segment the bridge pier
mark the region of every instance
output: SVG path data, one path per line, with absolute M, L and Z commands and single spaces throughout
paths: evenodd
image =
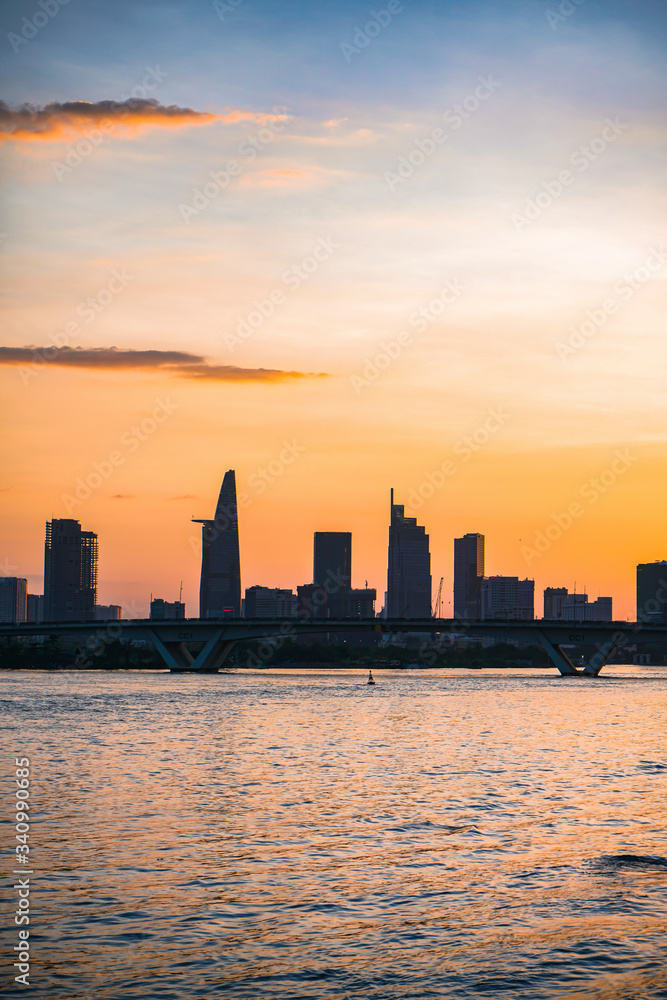
M 542 630 L 537 633 L 543 645 L 546 649 L 552 662 L 558 669 L 562 676 L 582 676 L 596 678 L 613 653 L 621 643 L 621 639 L 625 638 L 623 633 L 619 633 L 601 647 L 597 653 L 593 655 L 582 671 L 578 670 L 559 644 L 552 644 Z
M 616 640 L 615 636 L 610 641 L 604 644 L 594 656 L 590 660 L 583 671 L 584 676 L 597 677 L 603 667 L 617 648 L 620 643 Z
M 193 663 L 191 669 L 200 672 L 217 672 L 229 655 L 236 643 L 235 640 L 220 640 L 212 644 L 209 643 L 201 652 Z
M 561 648 L 560 644 L 552 644 L 542 630 L 539 630 L 538 635 L 543 645 L 547 651 L 552 662 L 557 668 L 562 676 L 580 676 L 579 672 L 567 654 Z
M 168 668 L 173 672 L 215 673 L 221 667 L 236 643 L 236 640 L 223 640 L 224 629 L 218 630 L 206 643 L 203 649 L 194 657 L 183 641 L 162 641 L 156 629 L 150 629 L 150 637 Z

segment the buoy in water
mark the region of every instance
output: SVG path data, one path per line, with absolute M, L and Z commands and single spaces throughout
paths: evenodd
M 369 675 L 367 683 L 369 685 L 375 685 L 375 681 L 372 674 L 372 671 L 369 670 Z

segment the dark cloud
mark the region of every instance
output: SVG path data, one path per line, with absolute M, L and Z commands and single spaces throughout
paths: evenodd
M 0 100 L 0 141 L 57 141 L 73 133 L 95 128 L 116 134 L 133 134 L 151 128 L 178 128 L 215 123 L 232 124 L 241 121 L 261 123 L 286 119 L 286 115 L 268 114 L 232 109 L 220 114 L 160 104 L 157 100 L 132 98 L 122 102 L 110 100 L 95 102 L 75 101 L 49 104 L 43 107 L 26 104 L 14 109 Z
M 0 365 L 26 366 L 28 374 L 48 366 L 116 371 L 121 370 L 145 370 L 163 372 L 180 378 L 227 382 L 251 381 L 272 382 L 294 379 L 326 377 L 325 373 L 308 373 L 259 368 L 246 368 L 229 365 L 210 365 L 204 356 L 180 351 L 140 350 L 129 350 L 114 348 L 77 348 L 53 347 L 0 347 Z
M 126 350 L 113 347 L 105 348 L 75 348 L 50 346 L 52 347 L 24 347 L 18 348 L 0 347 L 0 364 L 25 364 L 33 362 L 59 366 L 93 368 L 160 368 L 165 366 L 203 364 L 206 358 L 189 352 L 148 350 Z

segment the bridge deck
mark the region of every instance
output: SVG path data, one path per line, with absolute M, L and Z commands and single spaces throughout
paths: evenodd
M 619 647 L 635 643 L 667 645 L 667 625 L 642 622 L 580 623 L 539 620 L 500 620 L 466 621 L 454 619 L 310 619 L 288 618 L 262 619 L 206 619 L 155 620 L 143 619 L 113 621 L 0 624 L 0 637 L 57 636 L 74 636 L 103 642 L 118 638 L 151 641 L 171 670 L 216 671 L 237 641 L 248 639 L 258 639 L 280 636 L 289 638 L 304 634 L 372 632 L 380 634 L 451 634 L 530 642 L 542 645 L 561 674 L 570 676 L 580 674 L 562 646 L 597 645 L 597 651 L 583 670 L 584 675 L 597 676 L 611 654 Z M 192 652 L 188 646 L 192 643 L 203 644 L 203 649 Z

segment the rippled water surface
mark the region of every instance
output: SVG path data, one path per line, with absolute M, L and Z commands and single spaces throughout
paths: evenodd
M 14 756 L 30 756 L 32 773 L 31 996 L 50 998 L 347 998 L 553 998 L 615 1000 L 667 999 L 667 669 L 615 667 L 596 680 L 562 679 L 550 671 L 379 671 L 371 689 L 361 671 L 233 672 L 210 676 L 133 673 L 6 673 L 0 676 L 4 737 L 3 798 L 11 806 Z M 3 921 L 4 983 L 12 976 L 6 958 L 16 940 L 16 927 Z M 11 849 L 13 832 L 5 819 L 3 843 Z M 28 992 L 10 984 L 5 996 Z

